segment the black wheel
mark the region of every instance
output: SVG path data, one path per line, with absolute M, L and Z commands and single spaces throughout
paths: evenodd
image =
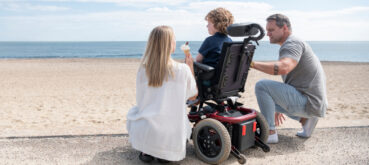
M 270 148 L 269 147 L 265 147 L 261 149 L 265 152 L 270 152 Z
M 196 154 L 201 160 L 209 164 L 218 164 L 222 162 L 228 158 L 231 150 L 231 141 L 230 136 L 227 130 L 223 124 L 217 120 L 208 118 L 201 121 L 195 126 L 193 134 L 193 140 Z
M 246 162 L 246 156 L 242 154 L 240 154 L 240 157 L 242 158 L 238 159 L 239 164 L 245 164 Z
M 257 115 L 256 120 L 257 122 L 255 136 L 256 136 L 263 142 L 264 142 L 266 145 L 267 141 L 269 134 L 269 127 L 267 122 L 265 118 L 260 112 L 256 111 Z

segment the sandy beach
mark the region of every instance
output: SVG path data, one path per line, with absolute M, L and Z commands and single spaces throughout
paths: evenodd
M 2 59 L 0 63 L 1 74 L 0 79 L 0 136 L 4 138 L 9 137 L 75 135 L 118 134 L 127 134 L 125 126 L 127 112 L 135 103 L 135 78 L 139 63 L 138 59 Z M 318 121 L 317 127 L 324 130 L 327 134 L 335 129 L 327 129 L 337 127 L 369 126 L 369 63 L 329 62 L 322 62 L 327 78 L 327 89 L 329 105 L 326 117 Z M 240 100 L 247 107 L 258 109 L 253 87 L 257 81 L 264 78 L 281 81 L 280 76 L 271 76 L 251 69 L 246 85 L 246 91 Z M 292 130 L 291 135 L 300 127 L 299 123 L 288 118 L 285 123 L 276 129 Z M 364 153 L 369 152 L 367 147 Z M 320 135 L 325 136 L 322 132 Z
M 135 103 L 135 78 L 139 63 L 138 59 L 14 59 L 0 60 L 1 75 L 0 80 L 0 133 L 1 137 L 14 136 L 72 135 L 101 134 L 107 134 L 126 133 L 125 125 L 127 112 Z M 319 121 L 318 127 L 361 126 L 369 126 L 369 63 L 322 62 L 327 78 L 327 89 L 329 105 L 326 117 Z M 246 84 L 246 91 L 240 100 L 247 107 L 258 109 L 253 87 L 257 81 L 264 78 L 281 81 L 280 76 L 271 76 L 251 69 Z M 300 128 L 299 123 L 289 119 L 280 127 L 285 128 Z

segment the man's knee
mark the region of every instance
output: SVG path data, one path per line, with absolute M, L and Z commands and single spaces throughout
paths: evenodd
M 255 92 L 256 94 L 261 91 L 265 91 L 267 88 L 268 81 L 269 81 L 271 80 L 261 79 L 263 80 L 259 80 L 255 85 Z

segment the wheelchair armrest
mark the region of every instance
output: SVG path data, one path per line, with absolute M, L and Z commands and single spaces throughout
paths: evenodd
M 194 65 L 195 75 L 198 79 L 203 80 L 208 80 L 212 79 L 215 73 L 215 69 L 214 67 L 203 64 L 202 63 L 194 62 Z
M 207 72 L 213 71 L 214 69 L 215 68 L 201 63 L 195 62 L 194 63 L 195 67 L 196 67 L 201 70 Z

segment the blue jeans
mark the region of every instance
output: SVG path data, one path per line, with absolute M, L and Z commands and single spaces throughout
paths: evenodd
M 307 101 L 307 97 L 301 93 L 292 86 L 284 83 L 270 80 L 261 80 L 256 83 L 255 92 L 260 110 L 266 119 L 269 125 L 269 130 L 275 130 L 275 112 L 282 113 L 295 120 L 300 121 L 300 117 L 309 118 L 309 116 L 306 112 L 305 107 Z

